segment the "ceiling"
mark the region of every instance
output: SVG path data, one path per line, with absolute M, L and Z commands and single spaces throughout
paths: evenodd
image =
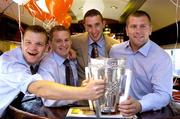
M 88 7 L 88 9 L 93 8 L 100 9 L 104 17 L 105 18 L 114 20 L 120 22 L 124 22 L 125 18 L 127 17 L 129 13 L 138 9 L 144 10 L 144 11 L 148 12 L 151 16 L 152 17 L 153 31 L 160 29 L 173 23 L 175 23 L 176 19 L 179 21 L 180 13 L 180 8 L 174 6 L 173 1 L 175 3 L 179 0 L 73 0 L 73 2 L 70 10 L 69 13 L 72 17 L 73 23 L 79 23 L 77 22 L 83 19 L 83 5 L 85 9 L 86 8 Z M 4 14 L 14 19 L 19 20 L 24 23 L 29 25 L 33 24 L 48 25 L 49 21 L 43 22 L 39 20 L 32 17 L 27 10 L 22 4 L 20 7 L 20 13 L 21 17 L 18 17 L 18 7 L 17 3 L 13 2 L 13 0 L 0 0 L 0 15 Z M 180 0 L 179 2 L 179 7 L 180 5 Z M 86 1 L 87 2 L 89 3 L 87 5 Z M 115 9 L 112 8 L 114 7 Z M 176 14 L 179 13 L 178 15 Z

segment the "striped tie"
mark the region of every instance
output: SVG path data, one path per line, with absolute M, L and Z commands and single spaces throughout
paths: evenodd
M 90 45 L 92 45 L 91 58 L 95 58 L 99 57 L 99 55 L 97 47 L 98 46 L 96 42 L 95 42 Z

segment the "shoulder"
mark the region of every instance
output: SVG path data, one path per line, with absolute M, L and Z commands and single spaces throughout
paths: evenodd
M 10 62 L 25 62 L 24 59 L 24 58 L 22 54 L 21 48 L 16 48 L 14 49 L 3 53 L 0 58 L 1 60 L 1 62 L 7 62 L 5 63 Z
M 114 44 L 118 44 L 121 43 L 117 40 L 110 37 L 106 35 L 104 35 L 106 42 L 112 44 L 112 45 Z
M 45 56 L 41 62 L 41 66 L 51 66 L 56 63 L 54 58 L 52 52 L 49 53 Z
M 152 57 L 153 55 L 156 59 L 158 55 L 158 58 L 160 62 L 165 61 L 171 61 L 171 57 L 167 54 L 169 53 L 164 52 L 166 51 L 158 45 L 152 41 L 151 42 L 151 48 L 149 52 L 151 55 Z
M 22 55 L 21 50 L 21 49 L 16 48 L 16 49 L 3 53 L 3 55 L 1 55 L 0 60 L 0 68 L 1 72 L 7 73 L 7 72 L 11 73 L 9 72 L 22 71 L 26 70 L 27 66 L 27 64 Z
M 111 50 L 114 50 L 121 49 L 119 50 L 124 49 L 126 43 L 124 41 L 123 43 L 115 44 L 112 46 Z
M 151 49 L 153 53 L 157 53 L 157 55 L 162 55 L 166 57 L 169 56 L 165 51 L 165 50 L 158 45 L 152 41 L 151 40 L 152 48 Z
M 109 54 L 110 57 L 115 57 L 116 58 L 118 56 L 126 53 L 125 48 L 125 43 L 120 43 L 122 44 L 114 44 L 111 48 Z
M 88 35 L 85 31 L 85 33 L 79 33 L 75 35 L 71 35 L 72 42 L 73 41 L 75 40 L 78 41 L 86 37 Z

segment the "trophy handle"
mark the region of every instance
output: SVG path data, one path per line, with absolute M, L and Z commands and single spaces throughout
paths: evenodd
M 125 72 L 126 79 L 125 90 L 124 95 L 120 96 L 119 101 L 120 103 L 125 100 L 127 100 L 127 99 L 129 95 L 129 91 L 132 77 L 132 71 L 130 69 L 126 69 Z

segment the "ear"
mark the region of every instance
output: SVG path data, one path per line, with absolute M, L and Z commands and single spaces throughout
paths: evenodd
M 128 29 L 126 25 L 125 30 L 126 30 L 126 34 L 128 37 Z
M 102 21 L 103 25 L 103 29 L 104 29 L 106 24 L 105 20 Z
M 50 50 L 50 45 L 48 44 L 46 44 L 46 47 L 45 52 L 49 52 Z
M 150 29 L 149 35 L 153 34 L 152 33 L 152 26 L 151 24 Z

